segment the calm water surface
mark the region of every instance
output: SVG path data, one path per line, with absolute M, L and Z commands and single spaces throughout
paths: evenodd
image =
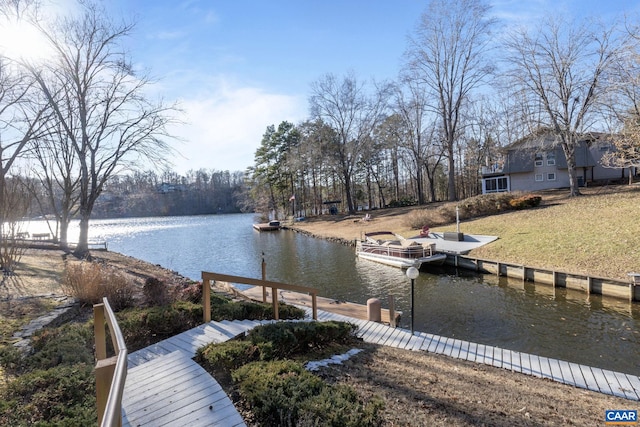
M 415 284 L 415 329 L 436 334 L 633 374 L 640 375 L 640 307 L 625 301 L 542 285 L 535 285 L 501 277 L 476 275 L 462 270 L 445 270 L 432 274 L 421 272 Z M 267 279 L 316 287 L 322 296 L 361 303 L 372 297 L 380 298 L 386 308 L 388 295 L 395 295 L 397 309 L 404 311 L 403 326 L 408 327 L 410 282 L 401 270 L 357 259 L 353 248 L 287 231 L 258 233 L 252 229 L 253 214 L 204 216 L 98 220 L 91 222 L 90 240 L 107 241 L 109 249 L 172 269 L 198 281 L 202 270 L 226 274 L 260 278 L 262 253 L 267 264 Z M 33 232 L 47 232 L 44 222 L 32 222 L 28 229 Z M 77 237 L 77 224 L 73 223 L 70 232 L 70 241 Z

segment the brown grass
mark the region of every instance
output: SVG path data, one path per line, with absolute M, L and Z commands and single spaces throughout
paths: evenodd
M 65 293 L 74 297 L 84 304 L 93 304 L 100 303 L 103 297 L 107 297 L 114 310 L 119 310 L 129 306 L 133 303 L 135 289 L 133 283 L 127 277 L 111 267 L 102 265 L 94 262 L 82 261 L 80 262 L 69 262 L 66 267 L 64 277 L 62 283 L 62 288 Z

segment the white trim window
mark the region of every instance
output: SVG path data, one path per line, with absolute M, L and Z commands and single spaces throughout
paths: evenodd
M 485 178 L 484 183 L 485 187 L 484 190 L 485 194 L 491 193 L 504 192 L 509 192 L 508 181 L 508 177 L 493 177 L 491 178 Z
M 547 176 L 547 180 L 550 181 L 555 181 L 556 179 L 556 174 L 554 173 L 548 173 Z
M 544 175 L 542 174 L 535 174 L 535 181 L 538 182 L 542 182 L 544 179 Z
M 552 166 L 556 165 L 556 158 L 554 150 L 546 153 L 546 158 L 547 166 Z
M 536 153 L 535 156 L 535 166 L 539 167 L 543 166 L 543 154 L 541 153 Z

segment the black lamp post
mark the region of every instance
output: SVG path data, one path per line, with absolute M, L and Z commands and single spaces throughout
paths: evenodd
M 419 270 L 415 267 L 409 267 L 406 272 L 407 277 L 412 280 L 411 281 L 410 304 L 411 315 L 410 319 L 411 333 L 413 336 L 414 332 L 414 284 L 415 280 L 419 275 Z

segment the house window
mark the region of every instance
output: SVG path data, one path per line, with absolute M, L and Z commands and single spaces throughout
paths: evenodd
M 543 166 L 543 154 L 541 153 L 536 153 L 535 156 L 535 166 Z
M 543 174 L 536 174 L 535 176 L 535 180 L 536 182 L 540 182 L 543 181 Z
M 556 164 L 555 154 L 556 153 L 552 151 L 546 153 L 547 164 L 548 166 L 552 166 Z
M 550 181 L 555 181 L 556 179 L 556 174 L 554 173 L 548 173 L 547 176 L 547 180 Z
M 504 192 L 508 191 L 508 181 L 506 177 L 498 177 L 494 178 L 489 178 L 485 179 L 485 194 L 490 193 L 500 192 Z
M 610 144 L 604 143 L 600 145 L 599 148 L 600 151 L 605 152 L 611 151 L 611 146 L 609 145 Z

